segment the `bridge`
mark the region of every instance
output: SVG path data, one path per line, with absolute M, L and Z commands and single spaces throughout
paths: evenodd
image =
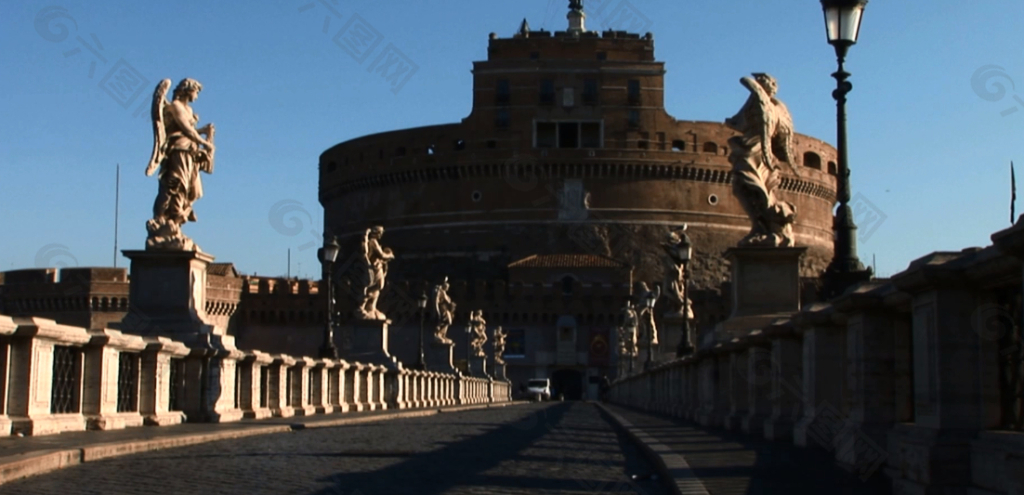
M 692 354 L 624 371 L 605 391 L 601 402 L 513 402 L 510 382 L 495 375 L 410 370 L 397 363 L 292 356 L 186 344 L 167 337 L 67 326 L 40 318 L 0 317 L 0 427 L 11 435 L 0 439 L 0 478 L 4 493 L 63 493 L 86 486 L 100 493 L 175 491 L 338 493 L 584 493 L 613 490 L 640 493 L 916 493 L 1015 494 L 1024 489 L 1024 341 L 1021 331 L 1024 272 L 1024 223 L 992 235 L 992 246 L 929 254 L 890 278 L 862 282 L 836 298 L 767 321 L 761 327 L 724 341 L 709 333 Z

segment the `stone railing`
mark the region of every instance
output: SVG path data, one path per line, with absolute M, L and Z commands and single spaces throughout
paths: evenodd
M 1024 221 L 993 236 L 994 246 L 948 253 L 936 253 L 912 262 L 908 269 L 888 279 L 861 283 L 830 302 L 815 304 L 736 338 L 718 342 L 708 339 L 696 353 L 615 380 L 606 396 L 611 402 L 692 420 L 706 426 L 728 429 L 829 452 L 839 464 L 865 479 L 875 475 L 889 476 L 897 493 L 945 492 L 999 494 L 1019 493 L 1024 487 L 1024 316 L 1022 309 Z
M 187 420 L 211 422 L 375 410 L 421 408 L 510 401 L 508 381 L 391 367 L 336 359 L 317 359 L 252 351 L 195 349 L 165 337 L 143 337 L 109 329 L 92 330 L 59 324 L 49 319 L 0 316 L 0 435 L 38 435 L 90 429 L 116 429 L 134 426 L 177 424 Z

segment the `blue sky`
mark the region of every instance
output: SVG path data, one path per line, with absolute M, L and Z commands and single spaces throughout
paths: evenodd
M 147 112 L 133 116 L 140 103 L 146 107 L 159 79 L 197 78 L 205 86 L 194 111 L 217 127 L 217 170 L 203 177 L 206 196 L 195 204 L 200 222 L 186 226 L 186 233 L 220 261 L 232 261 L 244 274 L 285 275 L 289 248 L 292 253 L 291 275 L 318 275 L 315 252 L 322 215 L 317 199 L 317 157 L 335 143 L 379 131 L 459 121 L 471 111 L 471 61 L 486 59 L 488 33 L 511 36 L 524 16 L 534 29 L 564 30 L 567 0 L 470 1 L 281 0 L 272 2 L 179 0 L 174 2 L 0 0 L 0 151 L 0 270 L 46 266 L 110 266 L 113 262 L 114 164 L 121 164 L 119 249 L 142 249 L 157 183 L 143 174 L 153 141 Z M 848 106 L 851 167 L 862 227 L 859 249 L 862 260 L 869 264 L 875 254 L 880 275 L 902 271 L 911 260 L 931 252 L 988 245 L 991 233 L 1009 226 L 1009 161 L 1017 160 L 1024 181 L 1024 4 L 1017 0 L 870 1 L 865 16 L 859 44 L 851 49 L 847 64 L 854 86 Z M 678 119 L 720 121 L 736 112 L 747 96 L 737 79 L 752 72 L 769 72 L 779 80 L 780 94 L 793 114 L 797 131 L 834 143 L 834 51 L 826 43 L 819 1 L 793 0 L 587 0 L 588 29 L 615 28 L 654 32 L 656 58 L 666 63 L 666 109 Z M 384 41 L 360 62 L 331 40 L 356 14 L 380 33 Z M 418 67 L 400 90 L 367 69 L 389 43 Z M 133 74 L 145 81 L 139 94 L 104 90 L 109 74 Z M 637 11 L 639 29 L 613 23 L 622 8 Z M 284 223 L 271 219 L 271 212 L 289 212 Z

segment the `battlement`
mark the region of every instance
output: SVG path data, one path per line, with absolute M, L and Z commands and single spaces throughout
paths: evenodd
M 242 276 L 242 293 L 247 294 L 272 295 L 298 295 L 302 296 L 315 295 L 319 292 L 319 281 L 294 278 L 274 277 Z

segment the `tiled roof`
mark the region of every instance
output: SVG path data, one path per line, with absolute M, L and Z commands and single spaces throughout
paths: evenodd
M 226 263 L 212 263 L 208 265 L 207 272 L 208 274 L 220 276 L 239 276 L 234 268 L 233 263 L 228 262 Z
M 509 268 L 623 268 L 621 269 L 629 268 L 628 264 L 618 260 L 601 255 L 585 254 L 536 254 L 513 262 L 508 265 Z

